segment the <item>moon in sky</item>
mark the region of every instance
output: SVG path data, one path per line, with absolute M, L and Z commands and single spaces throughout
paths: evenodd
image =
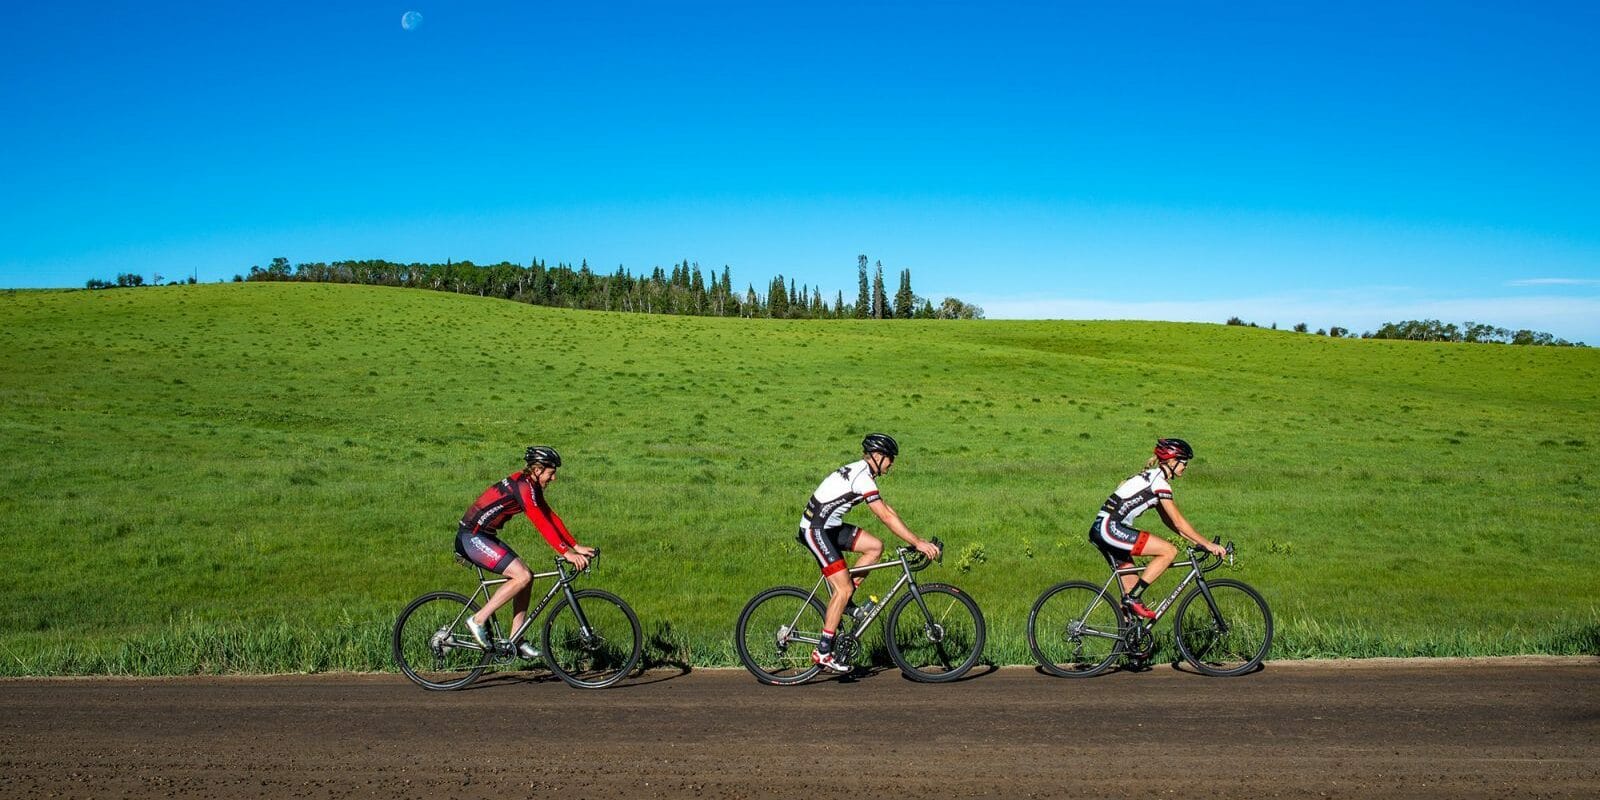
M 411 31 L 418 29 L 421 25 L 423 21 L 423 16 L 420 12 L 414 11 L 407 11 L 402 15 L 401 22 L 401 26 L 404 30 Z

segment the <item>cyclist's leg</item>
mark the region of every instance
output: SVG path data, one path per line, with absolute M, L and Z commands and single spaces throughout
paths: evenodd
M 1151 536 L 1148 532 L 1139 531 L 1135 543 L 1130 552 L 1132 556 L 1150 556 L 1150 560 L 1131 589 L 1124 589 L 1125 607 L 1134 614 L 1147 620 L 1155 620 L 1157 615 L 1143 603 L 1142 596 L 1144 592 L 1172 562 L 1176 554 L 1176 548 L 1163 538 Z
M 528 593 L 532 580 L 532 574 L 520 558 L 515 558 L 500 571 L 508 580 L 499 586 L 484 606 L 473 617 L 481 624 L 485 624 L 497 610 L 518 595 Z
M 841 569 L 825 577 L 832 593 L 826 611 L 824 621 L 824 631 L 837 631 L 840 621 L 853 593 L 854 587 L 848 572 Z M 842 566 L 844 562 L 840 560 L 839 564 Z
M 883 542 L 876 537 L 855 526 L 845 526 L 848 530 L 840 536 L 839 544 L 842 548 L 861 554 L 855 563 L 855 567 L 863 567 L 877 562 L 883 553 Z M 852 586 L 859 586 L 864 579 L 865 575 L 853 579 Z M 848 544 L 844 538 L 849 537 Z
M 506 574 L 513 563 L 520 563 L 518 555 L 494 534 L 485 532 L 475 532 L 463 526 L 458 531 L 455 546 L 456 553 L 478 567 L 496 574 Z
M 512 603 L 513 609 L 512 632 L 520 629 L 526 617 L 531 603 L 532 587 L 532 573 L 519 558 L 513 565 L 506 570 L 506 577 L 515 579 L 519 576 L 514 572 L 519 572 L 527 575 L 527 582 L 522 589 L 513 596 Z
M 1104 517 L 1097 517 L 1090 530 L 1090 540 L 1105 558 L 1113 570 L 1126 569 L 1135 566 L 1132 557 L 1141 553 L 1140 544 L 1149 538 L 1147 534 L 1142 536 L 1139 531 L 1111 522 Z M 1135 574 L 1129 573 L 1118 576 L 1123 596 L 1134 588 L 1140 578 Z
M 830 589 L 831 594 L 824 619 L 824 645 L 819 646 L 819 651 L 831 651 L 831 636 L 837 629 L 854 588 L 844 561 L 839 552 L 836 538 L 839 531 L 816 528 L 800 528 L 797 538 L 815 558 Z
M 1140 541 L 1132 551 L 1132 555 L 1147 556 L 1151 558 L 1139 578 L 1148 586 L 1153 583 L 1173 562 L 1177 553 L 1176 547 L 1164 538 L 1141 532 Z
M 1102 551 L 1114 570 L 1120 570 L 1132 568 L 1136 565 L 1131 559 L 1122 556 L 1114 557 Z M 1126 573 L 1119 576 L 1122 592 L 1125 595 L 1134 588 L 1138 580 L 1138 575 L 1133 573 Z

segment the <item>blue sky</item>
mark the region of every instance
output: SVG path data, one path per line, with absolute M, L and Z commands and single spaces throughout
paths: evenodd
M 281 255 L 293 262 L 350 258 L 565 262 L 641 271 L 687 259 L 761 287 L 776 273 L 852 294 L 857 253 L 912 273 L 918 294 L 976 301 L 994 317 L 1149 318 L 1371 328 L 1384 320 L 1431 317 L 1529 327 L 1600 345 L 1600 47 L 1600 6 L 1592 4 L 1004 3 L 896 2 L 722 3 L 281 2 L 273 5 L 77 3 L 11 5 L 0 39 L 0 286 L 71 286 L 124 271 L 219 280 Z M 407 9 L 424 15 L 415 31 L 400 26 Z

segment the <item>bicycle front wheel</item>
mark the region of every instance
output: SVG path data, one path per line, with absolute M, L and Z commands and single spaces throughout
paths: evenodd
M 975 601 L 960 589 L 944 584 L 932 583 L 915 587 L 922 601 L 918 603 L 917 594 L 908 593 L 891 610 L 887 619 L 887 645 L 890 658 L 909 678 L 924 682 L 944 682 L 958 679 L 973 667 L 981 656 L 986 634 L 985 621 Z
M 545 660 L 554 673 L 572 686 L 582 688 L 601 688 L 612 685 L 628 675 L 636 665 L 642 651 L 642 636 L 640 624 L 633 610 L 619 597 L 603 590 L 587 589 L 573 592 L 571 600 L 564 598 L 556 604 L 545 621 L 542 636 Z
M 1065 677 L 1089 677 L 1104 672 L 1125 649 L 1121 633 L 1124 628 L 1123 613 L 1119 605 L 1098 586 L 1084 581 L 1068 581 L 1049 588 L 1033 604 L 1027 622 L 1026 634 L 1029 646 L 1040 667 L 1050 674 Z
M 744 666 L 761 682 L 776 685 L 798 684 L 815 676 L 821 668 L 811 661 L 811 654 L 820 640 L 825 610 L 822 604 L 808 593 L 796 587 L 776 587 L 758 594 L 743 609 L 736 624 L 735 638 L 736 650 Z
M 1258 667 L 1270 648 L 1273 630 L 1272 617 L 1266 601 L 1255 589 L 1242 582 L 1228 579 L 1205 582 L 1212 599 L 1208 602 L 1200 586 L 1192 590 L 1178 603 L 1174 625 L 1176 641 L 1181 654 L 1196 669 L 1207 675 L 1223 677 L 1241 675 Z
M 392 632 L 392 654 L 401 671 L 412 681 L 428 690 L 450 690 L 466 686 L 481 675 L 491 655 L 474 641 L 463 620 L 478 609 L 466 596 L 453 592 L 441 591 L 424 595 L 413 601 L 399 616 Z

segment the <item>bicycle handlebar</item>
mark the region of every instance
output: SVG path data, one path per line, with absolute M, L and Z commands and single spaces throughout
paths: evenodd
M 929 559 L 918 550 L 912 547 L 902 546 L 897 549 L 902 557 L 907 559 L 912 570 L 919 571 L 928 565 Z M 942 564 L 944 552 L 944 545 L 938 537 L 931 537 L 927 540 L 939 548 L 940 554 L 936 561 Z
M 600 556 L 600 548 L 595 547 L 592 554 L 588 555 L 586 566 L 580 570 L 573 565 L 563 555 L 559 555 L 554 558 L 555 565 L 563 583 L 571 582 L 579 575 L 587 572 L 594 567 Z
M 1209 573 L 1226 562 L 1231 565 L 1234 561 L 1235 547 L 1234 543 L 1230 541 L 1225 546 L 1226 556 L 1214 556 L 1208 551 L 1202 548 L 1192 547 L 1187 548 L 1190 559 L 1200 566 L 1201 571 Z M 1220 544 L 1220 537 L 1215 537 L 1212 542 Z M 1211 563 L 1203 563 L 1209 560 Z

